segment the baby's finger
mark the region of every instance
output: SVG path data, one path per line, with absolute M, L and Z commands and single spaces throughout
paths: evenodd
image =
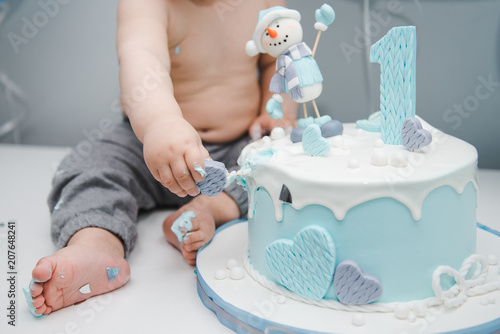
M 176 181 L 181 188 L 188 194 L 192 196 L 198 195 L 199 191 L 197 186 L 194 181 L 190 171 L 185 164 L 184 160 L 178 160 L 172 164 L 172 172 Z
M 180 197 L 184 197 L 187 196 L 187 192 L 183 190 L 174 177 L 174 176 L 170 168 L 171 167 L 165 166 L 159 172 L 160 177 L 160 181 L 164 187 L 168 188 L 170 191 Z
M 187 166 L 189 166 L 190 172 L 195 182 L 200 182 L 204 180 L 206 173 L 205 171 L 204 160 L 203 156 L 198 152 L 194 151 L 194 152 L 190 151 L 185 153 L 185 161 Z

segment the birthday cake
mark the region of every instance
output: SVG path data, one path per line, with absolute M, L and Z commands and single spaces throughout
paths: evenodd
M 433 274 L 439 266 L 447 266 L 459 270 L 464 260 L 476 253 L 477 152 L 473 146 L 425 125 L 434 136 L 432 144 L 414 153 L 401 146 L 384 145 L 379 134 L 357 129 L 355 124 L 344 124 L 344 134 L 330 139 L 331 150 L 325 156 L 312 156 L 304 152 L 301 143 L 294 143 L 280 131 L 274 132 L 272 136 L 253 143 L 245 148 L 240 158 L 241 169 L 249 171 L 243 181 L 249 195 L 249 233 L 248 256 L 253 269 L 270 281 L 283 286 L 304 298 L 339 300 L 346 304 L 368 304 L 372 302 L 399 302 L 423 299 L 433 296 Z M 362 278 L 366 276 L 367 282 L 353 281 L 356 287 L 351 287 L 347 276 L 337 276 L 340 267 Z
M 348 124 L 320 115 L 315 100 L 321 92 L 321 75 L 313 59 L 317 43 L 311 51 L 295 34 L 300 29 L 298 12 L 278 6 L 261 12 L 253 39 L 246 45 L 249 55 L 266 52 L 277 58 L 277 72 L 271 82 L 270 90 L 276 94 L 268 101 L 266 109 L 273 118 L 283 117 L 281 93 L 300 103 L 312 102 L 317 117 L 308 117 L 304 104 L 304 117 L 290 134 L 279 127 L 266 137 L 247 146 L 239 158 L 240 172 L 229 175 L 247 190 L 249 198 L 248 227 L 243 244 L 241 238 L 221 247 L 217 238 L 229 238 L 216 234 L 217 246 L 210 246 L 200 252 L 197 268 L 204 273 L 214 269 L 206 263 L 205 257 L 226 255 L 233 248 L 234 258 L 226 263 L 232 279 L 241 280 L 250 293 L 236 298 L 234 283 L 220 284 L 225 277 L 225 270 L 218 270 L 211 284 L 199 273 L 199 292 L 206 305 L 217 313 L 222 322 L 242 333 L 276 330 L 305 333 L 322 332 L 333 327 L 325 317 L 333 316 L 340 322 L 346 311 L 377 314 L 390 313 L 414 323 L 417 317 L 428 317 L 431 308 L 460 309 L 476 314 L 478 301 L 469 302 L 473 296 L 486 296 L 481 305 L 493 304 L 500 288 L 500 276 L 496 268 L 498 254 L 478 255 L 476 210 L 478 189 L 477 178 L 477 151 L 472 145 L 439 131 L 415 115 L 415 76 L 416 36 L 415 27 L 395 27 L 371 47 L 371 61 L 381 65 L 381 111 L 368 119 Z M 474 324 L 460 324 L 461 312 L 444 315 L 455 327 L 440 323 L 434 330 L 438 332 L 489 324 L 480 331 L 500 328 L 499 307 L 482 313 L 485 318 Z M 275 301 L 293 300 L 293 304 L 282 308 L 283 312 L 264 312 L 260 307 L 257 318 L 250 316 L 251 305 L 261 305 L 254 299 L 265 294 L 267 290 Z M 324 4 L 316 13 L 316 30 L 325 31 L 335 18 L 334 9 Z M 365 318 L 356 317 L 348 324 L 358 326 L 365 324 Z M 390 328 L 378 328 L 379 332 L 405 331 L 392 324 Z M 304 322 L 300 320 L 314 314 L 323 316 Z M 341 332 L 354 330 L 343 325 L 336 330 Z M 282 41 L 293 41 L 291 46 L 273 42 Z M 244 311 L 233 309 L 238 303 Z M 300 74 L 312 69 L 313 74 Z

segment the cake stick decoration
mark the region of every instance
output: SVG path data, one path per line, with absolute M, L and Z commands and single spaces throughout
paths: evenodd
M 313 50 L 303 41 L 303 31 L 300 22 L 301 16 L 298 11 L 278 6 L 263 10 L 259 13 L 259 17 L 253 37 L 246 45 L 246 51 L 249 56 L 254 56 L 260 53 L 266 53 L 276 58 L 276 72 L 271 81 L 269 90 L 275 93 L 267 103 L 266 110 L 273 118 L 278 119 L 283 117 L 282 105 L 283 97 L 279 94 L 288 94 L 292 100 L 303 104 L 304 116 L 307 120 L 307 111 L 306 102 L 311 102 L 315 112 L 316 120 L 310 123 L 315 123 L 320 127 L 325 124 L 324 120 L 319 121 L 320 115 L 315 100 L 321 94 L 323 78 L 316 62 L 313 58 L 318 46 L 321 32 L 327 30 L 328 26 L 335 20 L 335 12 L 331 6 L 325 4 L 315 11 L 316 22 L 314 26 L 318 33 Z M 300 141 L 306 126 L 300 126 L 296 129 L 293 137 Z M 331 121 L 330 116 L 322 116 L 328 118 L 327 121 Z

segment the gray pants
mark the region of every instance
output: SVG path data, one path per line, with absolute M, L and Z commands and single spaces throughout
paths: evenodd
M 48 201 L 52 216 L 51 236 L 53 241 L 58 248 L 64 247 L 75 232 L 87 227 L 98 227 L 108 230 L 121 239 L 127 256 L 137 240 L 136 220 L 140 210 L 149 210 L 160 207 L 179 207 L 189 202 L 193 197 L 181 198 L 172 193 L 153 178 L 146 165 L 143 156 L 143 145 L 135 136 L 128 121 L 124 121 L 114 126 L 112 131 L 97 139 L 87 149 L 83 155 L 73 150 L 61 163 L 53 179 L 53 188 L 49 196 Z M 224 144 L 204 144 L 212 159 L 223 162 L 229 171 L 239 170 L 236 161 L 242 149 L 251 140 L 246 136 L 233 142 Z M 234 183 L 224 190 L 238 204 L 242 218 L 246 216 L 248 208 L 247 194 L 242 187 Z

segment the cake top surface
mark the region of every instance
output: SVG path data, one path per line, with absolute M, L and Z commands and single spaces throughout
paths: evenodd
M 441 186 L 447 185 L 452 187 L 460 194 L 470 181 L 477 188 L 476 176 L 477 168 L 477 151 L 472 145 L 442 132 L 422 121 L 423 127 L 433 135 L 432 144 L 413 152 L 400 145 L 386 145 L 382 142 L 380 133 L 357 129 L 355 124 L 344 124 L 344 131 L 342 135 L 327 139 L 333 148 L 324 156 L 312 156 L 305 153 L 301 143 L 292 143 L 289 136 L 271 135 L 249 145 L 244 149 L 239 159 L 239 165 L 249 173 L 244 180 L 255 188 L 264 186 L 275 203 L 277 220 L 281 220 L 281 204 L 278 197 L 284 184 L 293 196 L 293 208 L 299 209 L 310 204 L 319 204 L 330 208 L 338 220 L 343 219 L 348 210 L 358 204 L 381 197 L 391 197 L 405 204 L 410 210 L 414 219 L 420 219 L 422 203 L 429 192 Z

